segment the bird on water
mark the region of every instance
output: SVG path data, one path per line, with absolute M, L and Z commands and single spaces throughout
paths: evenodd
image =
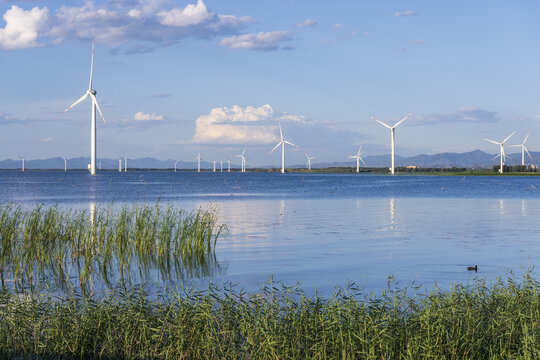
M 476 264 L 474 267 L 472 266 L 467 267 L 468 272 L 469 271 L 473 271 L 477 272 L 478 268 Z

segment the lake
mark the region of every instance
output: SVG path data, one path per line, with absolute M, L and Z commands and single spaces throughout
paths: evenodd
M 45 204 L 88 209 L 97 206 L 138 202 L 171 204 L 188 210 L 211 206 L 216 207 L 221 221 L 227 224 L 230 233 L 218 242 L 216 254 L 222 269 L 211 278 L 185 280 L 198 286 L 205 285 L 210 281 L 218 283 L 231 282 L 249 289 L 256 289 L 271 277 L 290 285 L 299 282 L 304 289 L 329 294 L 336 287 L 353 282 L 367 291 L 379 292 L 387 286 L 390 277 L 401 286 L 420 284 L 429 289 L 436 285 L 446 288 L 450 283 L 468 281 L 477 276 L 491 280 L 512 270 L 518 274 L 539 264 L 540 244 L 540 207 L 539 178 L 524 176 L 442 176 L 330 174 L 309 174 L 190 172 L 104 172 L 92 177 L 85 172 L 35 171 L 0 171 L 0 203 L 20 203 L 26 206 Z M 467 271 L 467 267 L 478 264 L 478 273 Z

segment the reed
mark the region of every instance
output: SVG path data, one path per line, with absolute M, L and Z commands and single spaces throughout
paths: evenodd
M 187 212 L 171 206 L 128 205 L 114 211 L 112 204 L 103 208 L 94 208 L 89 211 L 40 206 L 27 210 L 12 204 L 0 205 L 0 278 L 2 289 L 12 287 L 17 290 L 47 286 L 54 286 L 72 290 L 77 287 L 84 292 L 91 290 L 97 281 L 109 287 L 115 286 L 117 282 L 128 285 L 148 281 L 168 281 L 179 278 L 208 275 L 217 265 L 214 251 L 217 239 L 227 230 L 225 225 L 218 225 L 216 210 L 211 208 Z
M 50 295 L 21 297 L 8 292 L 0 293 L 0 356 L 25 358 L 134 359 L 452 359 L 532 359 L 540 357 L 540 289 L 537 281 L 528 276 L 519 283 L 510 278 L 487 286 L 481 280 L 467 286 L 457 285 L 446 291 L 436 289 L 424 294 L 408 290 L 389 291 L 377 297 L 364 295 L 353 286 L 336 291 L 332 297 L 309 296 L 297 287 L 290 288 L 276 283 L 269 283 L 253 295 L 233 287 L 219 288 L 211 287 L 203 291 L 185 288 L 182 292 L 166 293 L 151 301 L 143 288 L 134 288 L 129 291 L 121 290 L 97 301 L 80 295 L 53 299 Z

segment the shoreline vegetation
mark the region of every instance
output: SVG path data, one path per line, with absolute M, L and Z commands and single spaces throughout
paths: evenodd
M 80 291 L 84 294 L 91 293 L 96 284 L 108 289 L 120 285 L 126 287 L 152 279 L 157 282 L 165 282 L 192 277 L 207 277 L 220 268 L 215 256 L 215 244 L 227 230 L 226 225 L 219 224 L 215 209 L 211 208 L 186 212 L 170 205 L 162 206 L 158 203 L 154 205 L 136 204 L 115 207 L 111 204 L 105 207 L 90 206 L 89 210 L 67 209 L 56 206 L 39 206 L 29 209 L 14 204 L 0 204 L 0 285 L 3 290 L 11 288 L 16 291 L 27 289 L 38 291 L 43 288 L 56 289 L 69 292 Z
M 479 278 L 465 285 L 455 285 L 447 290 L 434 289 L 423 293 L 419 288 L 399 289 L 395 283 L 379 296 L 366 295 L 351 283 L 347 289 L 339 289 L 331 296 L 307 295 L 298 287 L 287 287 L 282 284 L 271 282 L 252 295 L 231 285 L 220 288 L 211 286 L 206 290 L 189 289 L 164 293 L 151 300 L 143 287 L 118 291 L 98 300 L 75 294 L 58 298 L 49 295 L 17 294 L 7 291 L 0 292 L 0 354 L 1 358 L 41 359 L 371 359 L 531 359 L 540 357 L 540 287 L 529 271 L 522 279 L 510 278 L 487 284 Z
M 499 166 L 497 165 L 490 169 L 486 168 L 450 167 L 438 168 L 427 168 L 417 167 L 413 168 L 401 167 L 396 167 L 396 175 L 431 175 L 436 176 L 440 175 L 445 176 L 540 176 L 540 172 L 538 168 L 518 165 L 514 166 L 505 166 L 503 174 L 499 174 Z M 307 174 L 311 173 L 318 174 L 356 174 L 356 167 L 337 167 L 315 168 L 310 169 L 295 167 L 293 168 L 286 168 L 286 173 L 298 173 Z M 361 167 L 359 174 L 389 174 L 388 169 L 379 167 Z M 154 168 L 130 168 L 128 172 L 173 172 L 174 168 L 166 169 L 162 168 L 158 169 Z M 263 173 L 277 173 L 281 172 L 281 168 L 247 168 L 246 172 Z M 40 172 L 45 171 L 64 172 L 64 169 L 25 169 L 26 172 Z M 198 169 L 177 169 L 178 173 L 192 172 L 196 172 Z M 70 169 L 69 172 L 87 172 L 87 169 Z M 99 172 L 118 172 L 118 169 L 104 169 Z M 20 169 L 0 169 L 1 171 L 20 172 Z M 206 173 L 214 172 L 212 169 L 201 169 L 201 172 Z M 231 172 L 240 172 L 240 169 L 234 168 Z

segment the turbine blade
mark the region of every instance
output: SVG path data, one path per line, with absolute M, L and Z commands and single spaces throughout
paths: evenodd
M 362 147 L 360 146 L 358 150 L 357 155 L 361 155 L 362 153 Z
M 90 75 L 89 90 L 93 89 L 92 88 L 93 76 L 93 68 L 94 50 L 94 41 L 92 41 L 92 48 L 91 65 L 91 71 Z
M 282 144 L 283 140 L 279 142 L 269 153 L 270 154 L 275 150 Z
M 360 156 L 359 160 L 365 165 L 366 165 L 366 164 L 362 158 Z
M 524 145 L 506 145 L 509 147 L 521 147 Z
M 484 140 L 495 144 L 497 145 L 501 145 L 502 144 L 495 141 L 488 139 L 484 138 Z
M 93 100 L 94 104 L 95 104 L 97 109 L 103 120 L 104 124 L 106 124 L 106 122 L 102 113 L 99 107 L 96 97 L 91 92 L 90 95 Z
M 523 146 L 525 144 L 531 132 L 532 131 L 529 131 L 522 144 Z
M 79 103 L 83 101 L 87 98 L 88 94 L 88 92 L 83 95 L 83 96 L 70 106 L 64 110 L 64 114 L 66 112 Z
M 298 146 L 288 141 L 284 140 L 283 142 L 292 146 L 296 147 Z
M 410 113 L 402 119 L 391 128 L 395 128 L 404 121 L 412 115 L 412 113 Z
M 531 155 L 528 151 L 526 147 L 524 145 L 523 148 L 533 162 L 534 160 Z
M 379 120 L 374 117 L 371 118 L 376 121 L 382 125 L 390 129 L 392 129 L 392 127 Z
M 246 146 L 243 150 L 242 154 L 240 155 L 244 156 L 246 151 Z
M 501 144 L 503 144 L 511 137 L 515 134 L 515 130 L 514 132 L 510 134 L 507 138 L 502 141 Z

